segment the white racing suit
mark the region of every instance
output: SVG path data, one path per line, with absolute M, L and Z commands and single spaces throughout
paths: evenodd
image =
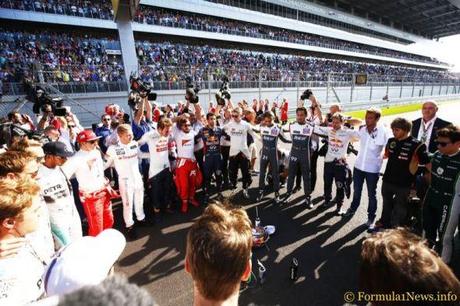
M 143 205 L 144 203 L 144 186 L 141 175 L 139 171 L 139 147 L 136 141 L 132 141 L 126 145 L 119 143 L 109 147 L 106 153 L 109 159 L 105 167 L 109 167 L 113 163 L 118 174 L 119 189 L 123 205 L 123 217 L 126 227 L 128 228 L 134 225 L 133 212 L 133 207 L 138 221 L 143 221 L 145 217 Z

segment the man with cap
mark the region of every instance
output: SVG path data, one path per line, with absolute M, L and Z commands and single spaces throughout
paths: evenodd
M 104 166 L 101 153 L 97 146 L 99 137 L 94 134 L 91 130 L 84 130 L 77 135 L 77 141 L 80 145 L 80 149 L 67 163 L 63 165 L 63 170 L 67 177 L 75 175 L 79 184 L 79 191 L 80 197 L 87 219 L 89 228 L 88 235 L 95 236 L 103 230 L 113 226 L 113 216 L 111 202 L 111 193 L 112 191 L 108 182 L 104 175 Z
M 66 162 L 73 154 L 64 143 L 56 141 L 52 141 L 45 144 L 43 148 L 45 155 L 44 162 L 39 168 L 38 179 L 41 189 L 41 195 L 47 205 L 50 217 L 51 229 L 57 250 L 78 238 L 82 237 L 82 227 L 78 212 L 76 208 L 72 192 L 72 187 L 68 179 L 61 168 Z

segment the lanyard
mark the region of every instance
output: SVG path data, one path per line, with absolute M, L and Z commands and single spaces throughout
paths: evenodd
M 425 124 L 422 118 L 422 134 L 421 139 L 420 139 L 422 143 L 425 143 L 427 139 L 428 133 L 429 129 L 430 130 L 432 124 L 433 124 L 432 120 L 428 125 L 429 126 L 425 126 Z

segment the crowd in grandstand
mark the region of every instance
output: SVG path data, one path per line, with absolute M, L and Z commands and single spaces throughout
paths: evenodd
M 214 80 L 219 80 L 222 75 L 227 75 L 231 81 L 259 81 L 259 70 L 263 70 L 261 75 L 262 80 L 277 81 L 296 81 L 301 71 L 300 80 L 311 80 L 326 81 L 328 73 L 342 74 L 346 78 L 345 74 L 358 73 L 364 73 L 381 76 L 395 76 L 401 78 L 435 81 L 448 77 L 448 72 L 442 71 L 389 65 L 326 59 L 296 55 L 289 55 L 276 53 L 255 52 L 247 50 L 227 49 L 218 48 L 206 45 L 200 46 L 166 42 L 156 43 L 145 41 L 138 41 L 136 44 L 142 77 L 147 81 L 167 81 L 174 82 L 178 80 L 184 80 L 186 76 L 192 74 L 199 81 L 208 79 L 208 73 L 212 74 Z
M 388 49 L 346 41 L 336 39 L 328 37 L 305 33 L 262 25 L 240 21 L 177 11 L 167 10 L 162 8 L 145 6 L 141 6 L 134 17 L 134 21 L 142 23 L 164 26 L 183 28 L 187 29 L 229 34 L 283 41 L 305 45 L 309 45 L 330 48 L 391 57 L 426 62 L 438 62 L 427 57 L 410 54 Z
M 0 29 L 0 65 L 3 81 L 21 81 L 21 76 L 27 73 L 42 71 L 45 81 L 52 82 L 78 82 L 103 81 L 103 82 L 120 80 L 124 77 L 122 60 L 120 56 L 109 55 L 106 50 L 113 49 L 120 51 L 118 40 L 111 38 L 93 36 L 89 34 L 45 31 L 12 31 Z
M 47 13 L 73 16 L 91 18 L 95 18 L 112 20 L 113 16 L 112 3 L 109 1 L 99 0 L 95 1 L 79 0 L 67 1 L 69 0 L 0 0 L 0 7 L 4 8 L 31 11 Z

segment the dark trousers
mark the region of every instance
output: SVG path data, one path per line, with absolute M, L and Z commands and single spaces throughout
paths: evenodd
M 277 192 L 279 191 L 280 180 L 279 175 L 278 158 L 276 150 L 272 152 L 263 152 L 260 159 L 260 166 L 259 187 L 259 191 L 263 191 L 265 187 L 266 171 L 269 164 L 270 166 L 273 182 L 274 191 Z
M 172 201 L 172 191 L 171 187 L 174 183 L 173 182 L 172 175 L 169 169 L 170 168 L 166 168 L 148 180 L 150 185 L 149 192 L 149 196 L 154 208 L 164 210 Z
M 238 168 L 239 170 L 240 168 L 242 173 L 243 189 L 244 189 L 248 188 L 252 181 L 251 176 L 249 172 L 249 159 L 241 152 L 237 154 L 237 155 L 229 157 L 229 173 L 230 183 L 235 187 L 237 183 Z
M 410 190 L 410 187 L 400 186 L 390 183 L 384 181 L 382 185 L 383 208 L 381 220 L 380 220 L 385 228 L 392 228 L 404 225 L 406 221 L 408 208 L 408 198 Z
M 228 146 L 221 146 L 222 164 L 221 163 L 222 169 L 221 167 L 222 173 L 222 179 L 224 184 L 228 184 L 229 180 L 228 166 L 229 156 L 230 147 Z
M 203 170 L 203 158 L 204 154 L 203 149 L 202 149 L 195 151 L 194 154 L 197 162 L 200 169 L 201 170 Z
M 362 171 L 354 167 L 353 174 L 353 189 L 354 187 L 353 199 L 350 207 L 351 211 L 355 212 L 358 208 L 360 204 L 362 192 L 364 181 L 366 181 L 367 188 L 368 194 L 368 219 L 372 220 L 376 219 L 375 218 L 377 207 L 377 202 L 376 193 L 377 185 L 379 177 L 379 173 L 373 173 Z
M 336 197 L 337 205 L 342 205 L 344 198 L 344 188 L 346 177 L 347 170 L 347 166 L 345 163 L 341 163 L 336 161 L 330 162 L 325 162 L 324 167 L 324 196 L 326 201 L 330 201 L 332 197 L 332 184 L 335 179 L 336 187 Z
M 210 189 L 212 175 L 214 174 L 216 179 L 216 186 L 219 193 L 221 189 L 222 179 L 222 158 L 220 154 L 216 154 L 214 155 L 205 155 L 203 165 L 203 171 L 205 192 L 208 194 Z
M 310 171 L 309 166 L 310 168 L 309 160 L 306 155 L 304 156 L 298 157 L 291 152 L 291 155 L 289 161 L 288 177 L 287 186 L 287 192 L 290 193 L 293 191 L 294 180 L 297 175 L 298 167 L 300 168 L 301 173 L 303 180 L 304 189 L 305 195 L 309 196 L 311 194 Z M 299 154 L 308 154 L 308 150 L 304 152 L 300 152 Z
M 312 193 L 314 190 L 316 185 L 317 175 L 317 161 L 319 156 L 318 151 L 319 150 L 316 150 L 312 152 L 312 155 L 310 161 L 310 173 L 311 183 L 311 187 Z

